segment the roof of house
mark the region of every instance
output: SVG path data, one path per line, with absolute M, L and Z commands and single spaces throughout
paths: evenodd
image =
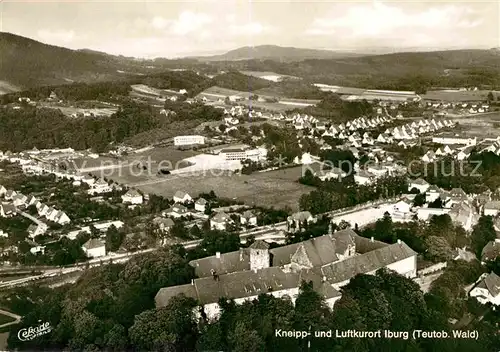
M 124 196 L 133 197 L 143 196 L 137 191 L 138 190 L 133 189 L 129 189 Z
M 361 255 L 350 257 L 346 259 L 326 265 L 321 268 L 322 272 L 331 283 L 338 283 L 348 280 L 358 274 L 373 272 L 390 264 L 417 255 L 414 251 L 403 242 L 401 242 L 379 248 Z
M 256 240 L 254 243 L 249 246 L 249 248 L 259 250 L 265 250 L 269 249 L 269 244 L 266 242 L 262 240 Z
M 195 204 L 200 205 L 206 205 L 208 203 L 207 200 L 206 200 L 203 198 L 199 198 L 195 203 Z
M 218 222 L 225 222 L 229 220 L 230 218 L 230 216 L 224 212 L 218 212 L 211 220 L 211 221 Z
M 97 248 L 104 247 L 105 245 L 105 244 L 102 240 L 95 238 L 91 238 L 84 244 L 83 245 L 84 248 L 88 250 Z
M 491 272 L 491 273 L 484 277 L 484 279 L 480 281 L 476 287 L 487 289 L 492 296 L 495 297 L 499 295 L 500 293 L 500 277 L 493 272 Z
M 153 222 L 158 225 L 162 225 L 165 227 L 171 227 L 175 224 L 173 220 L 169 218 L 157 217 L 153 219 Z
M 498 241 L 489 241 L 483 248 L 481 253 L 481 257 L 482 261 L 487 262 L 485 261 L 495 260 L 496 257 L 500 256 L 500 242 Z
M 178 191 L 174 194 L 174 198 L 179 198 L 183 199 L 186 195 L 189 196 L 186 192 L 182 191 Z
M 252 218 L 256 216 L 251 210 L 247 210 L 243 212 L 241 216 L 244 218 L 248 219 Z
M 468 196 L 462 188 L 453 188 L 449 193 L 451 197 L 461 198 L 465 198 Z
M 265 293 L 290 289 L 300 287 L 301 277 L 300 273 L 286 272 L 276 266 L 255 271 L 247 270 L 223 275 L 219 275 L 217 279 L 210 277 L 199 278 L 194 280 L 192 285 L 185 285 L 174 287 L 168 287 L 160 289 L 155 298 L 156 306 L 163 306 L 167 304 L 170 298 L 178 294 L 183 293 L 197 299 L 202 304 L 206 304 L 218 302 L 221 297 L 232 299 L 254 296 Z M 325 294 L 332 297 L 340 295 L 331 289 L 323 288 Z M 193 286 L 194 290 L 188 287 Z
M 500 210 L 500 201 L 488 201 L 484 206 L 485 210 L 486 209 Z
M 308 211 L 300 211 L 302 212 L 297 212 L 293 214 L 289 217 L 292 220 L 299 221 L 303 221 L 308 220 L 312 217 L 313 217 L 311 213 Z
M 212 270 L 215 270 L 216 273 L 220 275 L 239 271 L 250 270 L 250 262 L 249 251 L 246 249 L 239 249 L 241 250 L 220 254 L 220 258 L 213 256 L 203 258 L 191 261 L 189 264 L 195 268 L 195 274 L 199 277 L 205 277 L 212 276 Z
M 429 183 L 423 179 L 422 178 L 418 178 L 416 179 L 411 181 L 411 184 L 416 185 L 414 184 L 419 185 L 429 185 Z
M 4 212 L 7 213 L 12 213 L 17 211 L 15 206 L 9 203 L 2 203 L 0 206 L 2 207 Z

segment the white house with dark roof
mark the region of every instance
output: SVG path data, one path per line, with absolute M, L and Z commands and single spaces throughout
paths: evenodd
M 498 236 L 496 239 L 487 243 L 483 248 L 481 254 L 481 260 L 484 264 L 485 263 L 489 261 L 493 261 L 498 257 L 500 256 L 500 239 Z
M 426 197 L 426 201 L 430 203 L 430 202 L 434 202 L 435 200 L 439 198 L 442 191 L 440 188 L 434 185 L 430 185 L 430 186 L 426 191 L 425 193 Z
M 316 218 L 308 211 L 300 211 L 302 212 L 297 212 L 293 214 L 287 218 L 288 227 L 297 229 L 302 226 L 303 222 L 311 223 L 316 221 Z
M 354 176 L 354 180 L 356 184 L 365 185 L 369 184 L 375 181 L 376 177 L 375 175 L 367 171 L 363 170 L 358 170 Z
M 168 216 L 176 218 L 180 218 L 181 217 L 190 215 L 190 212 L 184 205 L 177 203 L 173 205 L 173 206 L 166 210 L 162 212 L 163 217 L 164 216 Z
M 219 298 L 233 299 L 238 304 L 257 298 L 259 294 L 268 294 L 278 297 L 288 297 L 294 303 L 299 293 L 299 288 L 302 281 L 312 282 L 315 290 L 322 296 L 329 307 L 333 308 L 336 301 L 341 298 L 340 288 L 346 284 L 357 274 L 374 274 L 378 269 L 386 268 L 410 278 L 416 277 L 416 253 L 401 241 L 391 245 L 359 236 L 350 229 L 346 229 L 298 243 L 271 249 L 265 242 L 257 241 L 248 248 L 243 248 L 238 251 L 221 254 L 196 260 L 190 262 L 198 279 L 194 279 L 191 284 L 164 288 L 160 289 L 155 298 L 156 307 L 166 306 L 171 298 L 179 294 L 183 294 L 200 302 L 208 319 L 215 319 L 220 315 Z
M 9 203 L 3 203 L 1 204 L 0 205 L 0 216 L 5 217 L 5 218 L 14 216 L 17 212 L 16 207 Z
M 208 203 L 204 198 L 200 198 L 195 202 L 195 206 L 194 207 L 196 211 L 202 212 L 204 213 L 206 209 L 206 207 Z
M 153 219 L 153 223 L 158 226 L 158 227 L 162 232 L 166 233 L 170 232 L 170 230 L 174 225 L 175 224 L 173 220 L 169 218 L 159 217 L 157 217 Z
M 193 201 L 193 198 L 187 193 L 183 191 L 178 191 L 174 194 L 173 199 L 175 203 L 182 203 L 189 202 Z
M 247 210 L 241 214 L 240 217 L 240 222 L 242 225 L 253 226 L 257 226 L 257 217 L 254 212 L 251 211 L 251 210 Z
M 421 178 L 417 178 L 417 179 L 409 181 L 408 191 L 410 191 L 414 188 L 415 188 L 421 193 L 427 193 L 425 192 L 429 189 L 430 185 L 428 182 Z
M 93 258 L 104 256 L 106 255 L 105 242 L 99 239 L 93 238 L 87 241 L 82 247 L 83 250 L 88 257 Z
M 476 283 L 475 287 L 469 292 L 469 296 L 476 298 L 479 302 L 483 304 L 490 303 L 497 306 L 500 305 L 500 277 L 493 272 L 487 274 L 483 274 L 480 278 Z
M 127 204 L 138 205 L 143 203 L 143 197 L 141 193 L 134 189 L 129 189 L 125 194 L 121 196 L 122 200 L 122 202 Z
M 230 216 L 224 212 L 217 212 L 210 220 L 210 228 L 216 230 L 221 230 L 221 231 L 225 230 L 227 225 L 231 220 Z

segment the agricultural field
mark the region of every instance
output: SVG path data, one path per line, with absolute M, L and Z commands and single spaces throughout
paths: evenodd
M 122 169 L 121 176 L 117 170 L 108 178 L 119 183 L 128 185 L 136 188 L 147 194 L 157 194 L 171 199 L 177 190 L 187 191 L 191 196 L 196 196 L 200 193 L 213 190 L 218 195 L 225 198 L 233 198 L 244 202 L 249 205 L 268 206 L 279 208 L 289 207 L 294 211 L 298 210 L 298 200 L 302 194 L 309 193 L 313 188 L 297 183 L 298 178 L 303 174 L 301 166 L 287 169 L 243 175 L 226 170 L 208 170 L 204 172 L 159 176 L 154 174 L 148 175 L 135 176 L 131 173 L 126 174 Z
M 429 91 L 425 94 L 421 95 L 422 99 L 427 100 L 432 100 L 450 102 L 454 102 L 481 101 L 485 101 L 490 90 L 465 91 L 441 90 L 436 90 L 434 91 Z M 498 92 L 495 94 L 498 96 Z
M 452 120 L 458 122 L 459 126 L 458 124 L 456 131 L 467 136 L 473 137 L 484 138 L 495 138 L 500 136 L 500 112 L 493 112 L 489 113 L 472 115 L 461 117 L 452 118 Z
M 118 107 L 109 107 L 89 108 L 85 108 L 69 106 L 60 105 L 49 103 L 39 103 L 38 106 L 43 108 L 44 107 L 60 110 L 65 116 L 72 117 L 77 117 L 100 116 L 107 117 L 113 114 L 118 111 Z

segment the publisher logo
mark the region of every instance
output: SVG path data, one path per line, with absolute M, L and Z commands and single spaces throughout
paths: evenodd
M 38 326 L 34 327 L 24 328 L 18 331 L 18 337 L 20 341 L 29 341 L 34 339 L 42 335 L 50 333 L 52 329 L 49 322 L 45 322 Z

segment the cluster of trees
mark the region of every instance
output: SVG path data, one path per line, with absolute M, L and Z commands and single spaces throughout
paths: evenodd
M 352 175 L 345 178 L 340 181 L 322 181 L 313 175 L 310 170 L 306 170 L 305 175 L 298 181 L 304 184 L 309 185 L 316 186 L 317 189 L 301 196 L 299 200 L 299 205 L 302 210 L 307 210 L 314 214 L 322 213 L 338 209 L 349 207 L 383 198 L 390 198 L 401 194 L 407 191 L 407 181 L 405 177 L 401 176 L 391 176 L 379 178 L 375 184 L 371 185 L 355 185 Z
M 317 105 L 302 109 L 297 109 L 290 111 L 291 113 L 296 112 L 304 113 L 319 117 L 327 118 L 333 122 L 339 123 L 348 121 L 361 116 L 369 116 L 373 114 L 373 106 L 365 100 L 357 102 L 351 102 L 342 100 L 338 94 L 332 93 L 327 93 Z
M 446 158 L 437 163 L 433 163 L 413 165 L 412 170 L 413 174 L 418 174 L 428 182 L 442 188 L 448 189 L 461 187 L 466 193 L 479 194 L 487 190 L 496 191 L 500 186 L 500 157 L 494 153 L 490 152 L 484 152 L 482 153 L 472 153 L 469 159 L 465 161 L 458 161 L 450 158 Z
M 491 351 L 500 342 L 489 321 L 478 321 L 466 329 L 480 330 L 479 339 L 433 339 L 347 338 L 343 339 L 314 337 L 316 331 L 340 330 L 376 331 L 383 330 L 410 332 L 417 329 L 428 331 L 445 331 L 452 335 L 445 308 L 435 303 L 440 297 L 434 293 L 424 294 L 416 282 L 382 269 L 374 275 L 358 275 L 343 287 L 341 299 L 336 303 L 333 311 L 328 308 L 323 298 L 314 289 L 312 282 L 303 282 L 294 304 L 289 298 L 277 298 L 263 294 L 254 300 L 237 305 L 232 301 L 220 300 L 222 312 L 220 318 L 214 321 L 198 320 L 195 316 L 197 301 L 181 295 L 172 299 L 166 307 L 155 308 L 152 298 L 160 287 L 188 282 L 194 273 L 181 254 L 172 249 L 165 249 L 161 253 L 136 258 L 124 265 L 115 264 L 89 270 L 74 286 L 51 290 L 46 288 L 20 288 L 4 294 L 3 301 L 8 303 L 11 309 L 24 315 L 20 325 L 15 327 L 9 337 L 9 348 L 24 350 L 40 349 L 121 350 L 204 351 L 208 350 L 253 351 L 302 351 L 310 349 L 316 351 L 376 351 L 401 350 L 424 351 L 432 350 L 447 351 L 465 350 L 476 351 Z M 17 339 L 17 331 L 21 328 L 39 325 L 38 321 L 49 322 L 54 330 L 26 343 Z M 312 331 L 311 336 L 303 339 L 284 337 L 276 334 L 276 331 Z M 450 282 L 444 282 L 442 287 L 449 287 Z
M 27 107 L 19 110 L 5 109 L 0 109 L 0 150 L 20 151 L 33 148 L 35 146 L 40 149 L 44 148 L 69 147 L 80 150 L 91 148 L 99 152 L 104 151 L 111 142 L 120 143 L 130 136 L 158 127 L 167 122 L 153 112 L 151 107 L 131 102 L 127 102 L 114 114 L 108 117 L 95 117 L 75 119 L 67 117 L 59 110 L 43 108 Z

